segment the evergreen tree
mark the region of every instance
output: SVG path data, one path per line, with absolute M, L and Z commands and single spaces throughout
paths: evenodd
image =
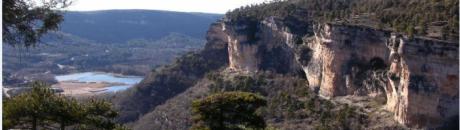
M 118 124 L 116 123 L 114 119 L 118 116 L 117 112 L 113 110 L 112 106 L 109 102 L 101 100 L 95 100 L 93 99 L 84 105 L 86 105 L 86 110 L 85 110 L 87 115 L 84 121 L 83 122 L 84 125 L 80 126 L 81 129 L 93 129 L 100 128 L 109 129 L 113 129 L 117 128 Z
M 30 91 L 3 101 L 3 129 L 13 129 L 13 128 L 38 130 L 39 129 L 57 129 L 56 127 L 62 130 L 66 129 L 66 127 L 72 126 L 72 128 L 85 129 L 126 129 L 114 121 L 118 114 L 113 109 L 111 103 L 106 101 L 93 99 L 86 103 L 80 103 L 73 98 L 69 98 L 62 95 L 56 94 L 54 92 L 48 85 L 40 82 L 33 82 L 31 85 L 32 89 Z
M 72 3 L 68 0 L 45 0 L 41 1 L 21 0 L 2 0 L 3 8 L 2 26 L 3 42 L 13 46 L 23 46 L 27 47 L 34 46 L 40 39 L 43 35 L 50 31 L 57 30 L 59 25 L 63 20 L 63 18 L 61 10 L 67 7 Z
M 406 32 L 409 38 L 413 38 L 414 36 L 414 34 L 415 30 L 413 25 L 411 24 L 409 24 L 406 28 Z
M 62 97 L 57 96 L 54 100 L 53 105 L 53 107 L 50 112 L 50 117 L 59 124 L 60 129 L 63 130 L 68 126 L 74 125 L 78 123 L 85 118 L 85 111 L 83 107 L 74 99 L 73 98 L 69 99 Z
M 224 92 L 209 96 L 201 100 L 194 101 L 192 104 L 192 107 L 194 123 L 191 129 L 202 129 L 223 130 L 227 130 L 231 129 L 235 130 L 242 129 L 262 129 L 266 127 L 266 125 L 263 119 L 260 115 L 256 114 L 256 111 L 258 108 L 266 105 L 266 100 L 262 97 L 258 95 L 252 93 L 244 92 Z
M 45 88 L 45 83 L 35 82 L 31 84 L 32 88 L 31 92 L 25 93 L 11 99 L 7 99 L 4 101 L 3 112 L 3 118 L 4 122 L 3 124 L 3 128 L 8 129 L 18 125 L 18 129 L 19 128 L 36 130 L 38 127 L 38 123 L 42 124 L 49 119 L 50 110 L 53 109 L 53 103 L 55 99 L 53 92 L 49 89 Z

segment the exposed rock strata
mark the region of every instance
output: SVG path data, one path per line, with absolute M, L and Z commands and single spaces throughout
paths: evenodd
M 396 120 L 411 127 L 435 127 L 441 125 L 446 119 L 458 115 L 458 43 L 450 43 L 433 39 L 415 38 L 411 39 L 394 34 L 388 31 L 372 29 L 367 27 L 337 24 L 319 24 L 306 29 L 313 29 L 315 35 L 307 34 L 298 34 L 290 32 L 288 27 L 283 25 L 283 22 L 272 17 L 260 22 L 245 21 L 241 22 L 222 22 L 223 30 L 227 36 L 230 68 L 239 71 L 253 71 L 266 70 L 282 73 L 297 73 L 300 69 L 304 72 L 311 88 L 317 90 L 319 94 L 325 97 L 352 95 L 386 96 L 388 110 L 394 112 Z
M 301 69 L 295 58 L 295 55 L 292 47 L 295 42 L 294 35 L 286 31 L 287 28 L 276 24 L 275 18 L 271 18 L 261 23 L 255 23 L 252 21 L 246 21 L 238 23 L 226 22 L 221 24 L 225 26 L 224 30 L 228 37 L 229 64 L 229 68 L 232 69 L 242 71 L 252 71 L 265 70 L 283 73 L 295 72 Z
M 319 93 L 325 97 L 340 96 L 358 94 L 360 87 L 363 87 L 361 83 L 365 79 L 370 77 L 365 73 L 371 73 L 372 70 L 383 69 L 388 62 L 387 58 L 389 54 L 388 49 L 385 44 L 389 33 L 384 31 L 380 31 L 368 28 L 362 28 L 354 26 L 328 24 L 315 26 L 315 35 L 313 41 L 306 43 L 311 49 L 313 51 L 313 55 L 308 65 L 304 66 L 310 86 L 319 88 Z
M 389 39 L 388 46 L 391 52 L 389 59 L 392 62 L 388 72 L 388 77 L 389 81 L 386 89 L 388 101 L 386 106 L 395 113 L 395 119 L 404 124 L 417 127 L 430 126 L 436 126 L 442 124 L 444 120 L 458 115 L 459 96 L 458 65 L 458 43 L 451 43 L 429 39 L 417 38 L 410 40 L 400 36 L 393 36 Z

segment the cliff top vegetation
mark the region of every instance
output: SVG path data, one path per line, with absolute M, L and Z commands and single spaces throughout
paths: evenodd
M 389 29 L 398 32 L 404 33 L 411 36 L 413 35 L 426 36 L 439 39 L 446 40 L 458 41 L 458 30 L 459 26 L 458 7 L 458 0 L 283 0 L 275 0 L 271 2 L 241 7 L 226 13 L 226 18 L 231 21 L 235 21 L 243 19 L 248 20 L 259 21 L 272 16 L 281 18 L 284 20 L 295 20 L 306 23 L 317 22 L 338 22 L 350 24 L 356 24 L 369 26 L 381 29 Z

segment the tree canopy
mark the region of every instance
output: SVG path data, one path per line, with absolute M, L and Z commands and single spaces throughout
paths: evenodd
M 13 46 L 21 46 L 28 47 L 35 46 L 39 42 L 41 37 L 45 34 L 50 31 L 56 30 L 59 28 L 59 24 L 63 21 L 62 9 L 66 8 L 71 4 L 71 0 L 43 0 L 39 1 L 23 0 L 2 0 L 3 8 L 3 15 L 2 26 L 3 42 Z
M 459 5 L 458 0 L 288 0 L 284 1 L 276 0 L 271 1 L 271 2 L 241 7 L 226 13 L 226 17 L 230 20 L 262 20 L 268 17 L 273 16 L 288 20 L 297 19 L 304 23 L 313 22 L 342 22 L 352 24 L 360 24 L 375 27 L 389 29 L 411 35 L 417 34 L 422 36 L 427 35 L 428 28 L 432 27 L 443 26 L 440 39 L 458 41 L 459 15 Z M 290 29 L 296 29 L 294 27 Z
M 257 94 L 245 92 L 224 92 L 209 96 L 201 100 L 194 101 L 192 104 L 193 118 L 195 122 L 191 129 L 207 129 L 218 130 L 239 129 L 243 129 L 247 128 L 254 129 L 262 129 L 266 127 L 263 117 L 257 114 L 256 111 L 259 107 L 266 106 L 267 103 L 265 99 Z
M 30 129 L 34 130 L 39 129 L 64 129 L 67 127 L 78 129 L 107 129 L 124 128 L 115 122 L 115 119 L 119 114 L 113 110 L 111 103 L 101 100 L 92 99 L 88 102 L 82 103 L 78 102 L 76 99 L 57 94 L 46 84 L 39 82 L 34 82 L 30 91 L 3 101 L 3 129 Z

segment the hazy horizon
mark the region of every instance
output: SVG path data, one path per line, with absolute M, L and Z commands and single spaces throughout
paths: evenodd
M 166 1 L 160 0 L 133 0 L 129 1 L 117 0 L 99 0 L 95 1 L 89 0 L 74 0 L 72 5 L 67 8 L 67 10 L 72 11 L 90 11 L 113 10 L 155 10 L 164 11 L 187 12 L 193 12 L 208 13 L 223 14 L 230 10 L 243 6 L 248 5 L 261 3 L 267 0 L 192 0 L 194 1 L 186 0 L 170 0 Z

